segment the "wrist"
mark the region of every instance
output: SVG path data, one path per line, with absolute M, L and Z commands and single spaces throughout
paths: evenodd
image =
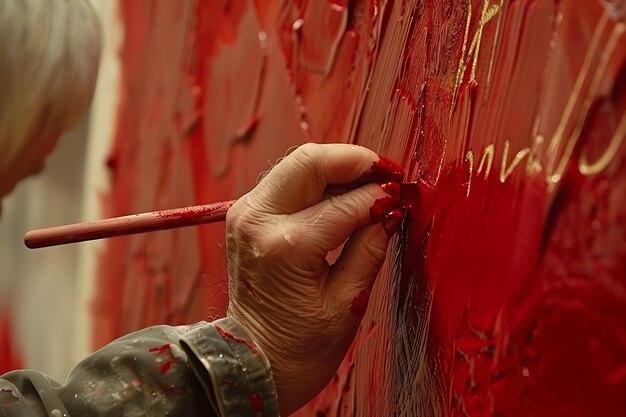
M 228 312 L 228 317 L 239 324 L 267 359 L 272 370 L 273 378 L 276 388 L 281 415 L 288 416 L 302 407 L 325 387 L 336 372 L 326 372 L 331 369 L 336 370 L 341 360 L 336 363 L 330 363 L 338 360 L 338 355 L 332 355 L 332 359 L 323 354 L 329 351 L 338 352 L 339 349 L 324 349 L 329 347 L 307 342 L 300 334 L 288 331 L 292 327 L 283 323 L 279 330 L 277 326 L 264 323 L 257 316 L 235 306 L 231 303 Z

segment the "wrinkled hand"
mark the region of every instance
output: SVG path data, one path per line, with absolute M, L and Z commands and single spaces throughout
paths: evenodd
M 307 144 L 300 147 L 276 165 L 255 189 L 237 201 L 227 214 L 227 246 L 230 282 L 230 302 L 228 314 L 246 328 L 268 358 L 273 370 L 282 414 L 286 415 L 298 409 L 323 389 L 333 376 L 353 340 L 366 308 L 370 289 L 384 260 L 390 237 L 399 227 L 403 215 L 393 207 L 398 202 L 403 171 L 394 163 L 363 147 L 343 144 Z M 349 238 L 337 262 L 330 267 L 326 259 L 328 252 L 337 248 Z

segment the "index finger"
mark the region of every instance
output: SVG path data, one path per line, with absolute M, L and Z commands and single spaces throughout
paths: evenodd
M 376 181 L 390 181 L 401 182 L 404 177 L 404 170 L 396 163 L 364 147 L 350 144 L 320 144 L 308 143 L 299 147 L 275 166 L 250 194 L 252 200 L 261 210 L 276 214 L 289 214 L 300 211 L 319 202 L 328 185 L 347 184 L 357 182 L 358 185 Z

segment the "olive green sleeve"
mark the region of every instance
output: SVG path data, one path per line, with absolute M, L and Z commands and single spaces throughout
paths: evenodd
M 128 335 L 116 340 L 85 359 L 72 370 L 65 385 L 58 384 L 40 372 L 27 370 L 16 371 L 0 376 L 0 417 L 74 417 L 145 416 L 194 417 L 257 416 L 274 417 L 279 415 L 276 394 L 269 366 L 263 355 L 237 324 L 230 319 L 223 319 L 211 324 L 203 322 L 188 326 L 155 326 Z

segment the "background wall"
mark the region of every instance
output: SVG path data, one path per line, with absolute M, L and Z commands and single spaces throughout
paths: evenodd
M 0 292 L 3 307 L 9 306 L 11 312 L 15 349 L 19 350 L 24 364 L 37 369 L 44 369 L 54 375 L 64 377 L 75 356 L 73 341 L 78 337 L 71 323 L 76 315 L 77 285 L 77 260 L 80 248 L 76 246 L 66 246 L 53 251 L 30 251 L 21 243 L 25 232 L 33 228 L 72 222 L 81 217 L 82 206 L 81 192 L 83 185 L 82 173 L 84 169 L 85 138 L 88 121 L 84 120 L 79 126 L 64 136 L 54 152 L 46 162 L 45 174 L 25 179 L 2 204 L 2 215 L 0 219 L 0 263 L 2 267 Z
M 105 160 L 111 145 L 118 99 L 119 61 L 118 53 L 123 35 L 115 2 L 104 0 L 92 0 L 102 19 L 104 42 L 98 82 L 90 113 L 74 128 L 62 137 L 40 173 L 21 182 L 11 194 L 2 200 L 2 213 L 0 217 L 0 374 L 12 369 L 26 367 L 40 370 L 62 382 L 71 368 L 92 350 L 91 305 L 93 298 L 95 264 L 101 241 L 33 251 L 22 245 L 23 235 L 29 230 L 102 217 L 101 196 L 108 189 L 109 181 Z

